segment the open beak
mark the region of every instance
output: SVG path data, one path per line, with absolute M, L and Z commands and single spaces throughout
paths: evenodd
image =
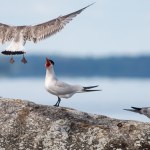
M 51 66 L 51 63 L 47 57 L 46 60 L 45 68 L 47 68 Z

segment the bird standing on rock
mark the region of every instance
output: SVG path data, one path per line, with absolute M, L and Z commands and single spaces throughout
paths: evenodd
M 45 83 L 45 89 L 50 93 L 57 96 L 58 97 L 58 101 L 57 102 L 54 106 L 59 106 L 61 99 L 62 98 L 69 98 L 75 94 L 76 93 L 80 93 L 96 91 L 102 91 L 100 90 L 88 90 L 92 88 L 98 87 L 98 86 L 82 87 L 84 86 L 76 85 L 70 85 L 58 80 L 55 75 L 54 68 L 53 70 L 54 64 L 54 62 L 53 61 L 48 59 L 47 57 L 46 59 L 46 63 L 45 68 L 47 68 L 46 72 Z
M 11 44 L 3 51 L 1 53 L 5 55 L 12 55 L 12 56 L 9 62 L 13 64 L 15 62 L 13 59 L 13 55 L 19 55 L 23 54 L 23 58 L 21 62 L 25 63 L 23 64 L 27 63 L 26 59 L 25 59 L 24 55 L 26 52 L 24 46 L 27 40 L 28 41 L 32 41 L 35 43 L 41 42 L 40 41 L 50 37 L 55 34 L 61 31 L 67 23 L 68 23 L 75 17 L 79 14 L 85 9 L 91 5 L 88 5 L 88 6 L 81 9 L 77 11 L 70 14 L 64 16 L 60 16 L 57 18 L 47 22 L 41 24 L 26 26 L 18 26 L 8 25 L 0 23 L 0 42 L 2 45 L 6 43 L 4 42 L 8 42 L 12 40 Z

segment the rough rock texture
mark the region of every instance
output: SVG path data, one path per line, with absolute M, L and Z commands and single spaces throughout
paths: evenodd
M 32 102 L 26 100 L 14 99 L 0 98 L 0 150 L 150 150 L 150 123 L 146 123 L 135 121 L 120 120 L 109 118 L 109 117 L 82 112 L 69 108 L 49 106 L 42 105 L 38 105 Z

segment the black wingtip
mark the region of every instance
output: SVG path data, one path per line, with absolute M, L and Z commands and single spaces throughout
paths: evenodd
M 140 110 L 139 111 L 143 108 L 131 107 L 132 108 L 136 110 Z
M 89 89 L 94 88 L 100 86 L 98 85 L 95 86 L 83 87 L 85 89 Z
M 141 108 L 132 107 L 130 107 L 134 109 L 122 109 L 124 110 L 136 113 L 143 114 L 141 112 Z
M 84 89 L 83 91 L 85 92 L 89 92 L 98 91 L 103 91 L 101 90 L 88 90 Z

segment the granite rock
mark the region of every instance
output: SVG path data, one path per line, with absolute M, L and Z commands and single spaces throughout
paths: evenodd
M 137 121 L 119 120 L 100 115 L 90 114 L 73 109 L 64 107 L 59 107 L 44 105 L 38 105 L 32 102 L 25 100 L 4 98 L 0 98 L 0 146 L 0 150 L 150 150 L 150 123 L 146 123 Z

